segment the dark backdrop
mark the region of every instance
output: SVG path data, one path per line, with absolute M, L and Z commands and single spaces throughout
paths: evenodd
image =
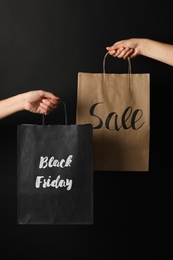
M 61 258 L 78 256 L 82 259 L 87 259 L 92 256 L 98 259 L 102 256 L 119 260 L 138 259 L 157 259 L 158 255 L 163 259 L 168 259 L 167 255 L 172 256 L 172 220 L 173 192 L 171 176 L 172 172 L 172 127 L 172 102 L 173 70 L 171 66 L 140 56 L 132 61 L 132 72 L 150 72 L 151 102 L 151 133 L 150 156 L 150 169 L 148 173 L 134 172 L 94 172 L 94 225 L 88 226 L 17 226 L 16 173 L 16 125 L 22 123 L 41 123 L 41 116 L 22 111 L 0 121 L 0 197 L 1 235 L 0 251 L 5 250 L 6 260 L 9 253 L 17 259 L 24 253 L 23 259 L 41 259 L 47 255 L 47 259 Z M 76 0 L 0 0 L 0 99 L 33 89 L 43 89 L 53 92 L 66 102 L 69 124 L 75 123 L 77 88 L 77 75 L 78 71 L 89 72 L 101 72 L 103 56 L 106 52 L 106 46 L 112 45 L 116 41 L 131 37 L 144 37 L 166 42 L 173 43 L 173 34 L 172 30 L 173 20 L 171 1 L 141 1 L 133 0 L 129 1 L 93 0 L 82 1 Z M 108 72 L 126 72 L 127 65 L 124 60 L 114 59 L 110 57 L 106 67 Z M 45 119 L 49 123 L 64 123 L 64 117 L 60 107 Z

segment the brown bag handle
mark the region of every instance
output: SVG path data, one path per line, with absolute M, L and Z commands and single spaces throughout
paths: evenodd
M 131 76 L 130 78 L 131 74 L 131 64 L 129 56 L 128 58 L 128 75 L 129 75 L 128 79 L 129 85 L 129 90 L 131 87 Z M 105 76 L 105 62 L 107 55 L 108 57 L 109 52 L 107 52 L 104 57 L 103 60 L 103 84 L 104 86 L 105 79 L 104 74 Z
M 103 60 L 103 72 L 105 75 L 105 65 L 106 57 L 108 56 L 109 52 L 107 52 L 104 57 Z M 129 56 L 128 59 L 128 73 L 131 74 L 131 64 Z

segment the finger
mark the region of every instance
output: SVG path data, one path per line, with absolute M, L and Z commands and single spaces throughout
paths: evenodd
M 124 59 L 130 58 L 134 51 L 135 50 L 131 49 L 130 50 L 126 52 L 127 53 L 123 56 L 123 60 Z
M 124 48 L 124 49 L 119 52 L 119 54 L 117 51 L 117 57 L 120 58 L 124 58 L 127 54 L 128 56 L 128 54 L 130 50 L 129 48 Z
M 46 115 L 53 111 L 55 109 L 43 103 L 40 103 L 40 109 L 41 113 L 42 113 Z
M 49 100 L 45 99 L 40 103 L 40 108 L 43 113 L 47 115 L 48 114 L 54 110 L 57 106 L 57 104 L 51 103 Z
M 57 106 L 57 103 L 55 101 L 51 101 L 47 99 L 42 99 L 42 103 L 43 103 L 49 107 L 53 108 L 54 110 Z
M 109 50 L 109 54 L 113 56 L 116 54 L 116 51 L 114 50 L 110 51 Z
M 60 102 L 60 98 L 58 97 L 54 97 L 50 98 L 46 98 L 49 100 L 53 103 L 58 104 Z
M 40 91 L 40 94 L 43 99 L 45 98 L 46 99 L 55 100 L 53 101 L 57 102 L 61 99 L 59 97 L 50 92 L 44 91 Z
M 106 50 L 111 51 L 115 49 L 114 45 L 108 47 L 106 47 Z
M 116 53 L 112 56 L 117 57 L 121 57 L 121 54 L 125 53 L 124 52 L 124 48 L 122 47 L 118 49 L 117 49 Z

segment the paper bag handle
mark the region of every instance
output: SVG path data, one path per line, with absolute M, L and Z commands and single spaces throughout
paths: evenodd
M 60 100 L 60 103 L 62 103 L 64 107 L 65 119 L 65 125 L 67 125 L 67 112 L 66 105 L 64 101 Z M 42 118 L 42 125 L 45 125 L 45 116 L 43 113 Z
M 107 52 L 104 57 L 103 60 L 103 72 L 105 75 L 105 62 L 106 58 L 109 53 L 110 52 Z M 131 64 L 129 56 L 128 59 L 128 74 L 131 74 Z
M 129 86 L 129 89 L 131 89 L 131 64 L 129 56 L 128 59 L 128 80 L 129 84 L 128 82 Z M 103 86 L 105 83 L 105 62 L 106 58 L 109 53 L 110 52 L 107 52 L 104 57 L 103 62 Z

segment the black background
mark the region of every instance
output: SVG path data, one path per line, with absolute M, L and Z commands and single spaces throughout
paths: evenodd
M 138 172 L 94 172 L 94 225 L 78 226 L 23 226 L 17 225 L 16 172 L 16 144 L 17 124 L 24 123 L 41 123 L 41 116 L 24 111 L 19 112 L 0 121 L 0 206 L 1 225 L 0 230 L 0 251 L 5 251 L 5 260 L 9 255 L 23 259 L 41 259 L 46 256 L 47 259 L 77 257 L 81 259 L 87 259 L 92 256 L 98 259 L 102 256 L 119 260 L 138 259 L 157 259 L 159 255 L 163 259 L 172 258 L 172 220 L 173 192 L 171 174 L 172 176 L 172 110 L 172 102 L 173 70 L 171 66 L 162 63 L 145 57 L 140 56 L 132 60 L 132 72 L 150 73 L 151 103 L 151 131 L 150 154 L 150 169 L 148 173 Z M 144 37 L 173 44 L 172 31 L 173 18 L 171 1 L 141 1 L 133 0 L 129 1 L 93 0 L 82 1 L 58 0 L 0 0 L 0 99 L 33 89 L 43 89 L 53 92 L 61 98 L 67 104 L 68 124 L 75 124 L 77 93 L 77 75 L 78 71 L 87 72 L 102 72 L 102 61 L 106 51 L 106 47 L 119 40 L 132 37 Z M 126 61 L 110 57 L 106 67 L 108 72 L 126 72 L 127 66 Z M 45 119 L 48 124 L 64 123 L 64 118 L 61 106 Z

